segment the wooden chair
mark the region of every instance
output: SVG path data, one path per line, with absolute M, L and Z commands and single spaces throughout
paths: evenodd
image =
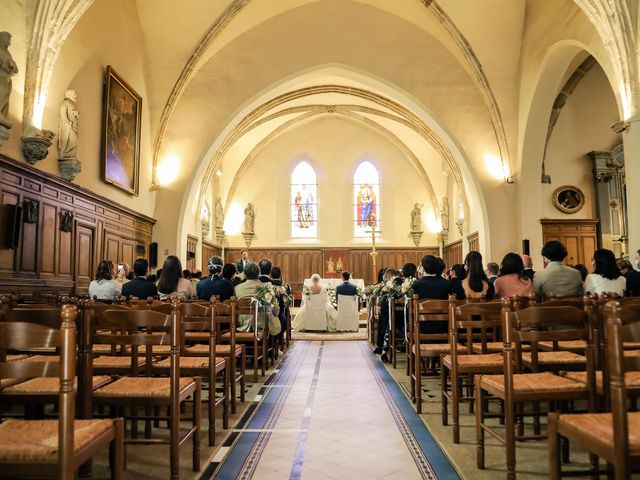
M 407 313 L 405 318 L 405 308 L 408 309 L 408 305 L 411 301 L 405 301 L 405 298 L 395 298 L 389 300 L 388 304 L 389 312 L 389 358 L 393 368 L 397 368 L 397 359 L 399 351 L 399 347 L 405 346 L 406 349 L 405 339 L 407 328 L 406 323 L 410 321 Z M 400 325 L 402 328 L 402 335 L 398 335 L 397 329 Z
M 377 329 L 378 309 L 379 311 L 378 302 L 378 297 L 372 296 L 367 299 L 368 330 L 369 342 L 370 344 L 375 345 L 377 340 Z
M 606 318 L 607 354 L 610 375 L 611 413 L 564 414 L 550 413 L 548 418 L 550 478 L 556 480 L 563 476 L 559 446 L 561 437 L 565 438 L 584 449 L 604 459 L 613 466 L 615 480 L 630 479 L 632 471 L 640 471 L 640 412 L 628 412 L 628 397 L 627 392 L 628 374 L 640 372 L 640 356 L 625 356 L 624 342 L 640 342 L 640 305 L 623 306 L 617 301 L 610 301 L 607 306 Z M 584 474 L 594 475 L 600 473 L 592 470 Z
M 268 356 L 268 321 L 262 307 L 256 302 L 248 298 L 235 300 L 236 306 L 236 326 L 240 316 L 251 317 L 251 331 L 247 332 L 234 332 L 235 342 L 244 345 L 246 349 L 245 356 L 251 357 L 253 364 L 253 381 L 257 383 L 258 377 L 258 365 L 260 362 L 261 373 L 263 377 L 266 372 L 266 364 Z M 230 343 L 232 331 L 221 334 L 221 341 L 225 343 Z M 264 320 L 260 326 L 259 317 L 262 313 Z
M 504 346 L 503 351 L 504 373 L 500 375 L 480 375 L 475 379 L 476 415 L 477 467 L 484 470 L 484 441 L 485 433 L 489 433 L 505 446 L 507 478 L 514 479 L 516 462 L 516 440 L 542 439 L 546 436 L 537 433 L 534 423 L 534 434 L 525 438 L 522 420 L 524 415 L 522 405 L 527 402 L 548 402 L 550 410 L 559 408 L 562 402 L 580 399 L 588 399 L 590 411 L 594 408 L 595 396 L 592 392 L 595 381 L 595 354 L 592 342 L 592 326 L 593 318 L 591 302 L 586 302 L 584 311 L 571 307 L 533 307 L 511 313 L 510 299 L 503 299 L 502 331 Z M 522 373 L 522 342 L 531 342 L 533 352 L 538 341 L 564 341 L 566 340 L 587 340 L 587 368 L 589 381 L 586 385 L 549 372 Z M 505 433 L 504 437 L 484 421 L 487 416 L 487 402 L 485 391 L 504 402 L 504 411 Z M 533 410 L 533 416 L 539 416 L 539 411 Z M 518 417 L 518 432 L 516 432 L 516 417 Z
M 176 299 L 171 316 L 157 312 L 142 310 L 107 310 L 102 313 L 102 318 L 94 322 L 92 317 L 88 316 L 87 321 L 91 324 L 86 327 L 92 332 L 91 343 L 87 348 L 90 355 L 92 343 L 103 343 L 127 346 L 132 349 L 132 358 L 139 347 L 145 347 L 147 359 L 151 356 L 151 346 L 171 344 L 169 378 L 124 376 L 104 387 L 98 389 L 94 392 L 93 399 L 97 406 L 109 406 L 112 411 L 129 407 L 133 413 L 126 418 L 136 421 L 140 418 L 134 413 L 140 406 L 147 410 L 169 408 L 169 440 L 157 438 L 137 438 L 125 439 L 125 443 L 152 444 L 170 444 L 170 478 L 178 478 L 180 457 L 178 448 L 190 438 L 192 442 L 192 463 L 193 471 L 199 471 L 200 465 L 201 382 L 199 377 L 180 377 L 180 343 L 181 333 L 179 303 Z M 184 436 L 180 437 L 180 407 L 189 397 L 193 398 L 192 426 Z M 150 420 L 149 416 L 145 415 L 144 420 Z M 120 332 L 115 335 L 112 331 Z
M 229 385 L 231 377 L 229 359 L 217 355 L 216 348 L 216 338 L 218 334 L 214 317 L 209 308 L 194 303 L 184 304 L 180 303 L 180 376 L 202 377 L 207 379 L 209 390 L 208 404 L 209 436 L 209 445 L 213 446 L 215 442 L 215 431 L 216 407 L 223 405 L 223 428 L 228 430 L 229 418 Z M 200 349 L 187 348 L 185 337 L 188 332 L 199 332 L 207 335 L 207 343 Z M 170 373 L 171 363 L 171 358 L 166 358 L 152 364 L 152 372 L 166 375 Z M 221 379 L 222 395 L 217 397 L 216 379 Z M 201 407 L 194 404 L 194 409 Z M 159 347 L 164 345 L 154 346 Z
M 14 378 L 58 375 L 59 391 L 59 407 L 58 420 L 24 420 L 10 419 L 0 424 L 0 478 L 47 477 L 69 480 L 75 479 L 75 471 L 94 456 L 102 448 L 112 445 L 111 474 L 112 479 L 123 479 L 123 464 L 124 448 L 123 443 L 124 427 L 122 419 L 104 420 L 75 420 L 75 406 L 74 381 L 76 357 L 76 328 L 74 322 L 77 314 L 75 306 L 67 305 L 62 308 L 60 330 L 24 322 L 10 322 L 0 323 L 0 350 L 40 347 L 55 347 L 60 349 L 59 361 L 43 362 L 0 362 L 0 378 Z
M 442 356 L 441 381 L 442 421 L 444 426 L 448 424 L 448 403 L 451 402 L 452 408 L 453 432 L 453 442 L 458 444 L 460 440 L 459 411 L 460 401 L 473 401 L 473 376 L 479 374 L 500 373 L 504 367 L 502 353 L 473 354 L 474 335 L 480 332 L 480 345 L 486 352 L 487 337 L 485 331 L 490 330 L 495 331 L 500 327 L 502 310 L 506 306 L 499 302 L 476 302 L 458 305 L 456 301 L 455 295 L 451 295 L 449 301 L 449 335 L 450 353 Z M 461 344 L 461 339 L 466 341 L 464 354 L 453 346 Z M 462 395 L 463 381 L 466 377 L 469 395 Z M 451 393 L 448 392 L 447 383 L 448 376 L 451 380 Z
M 411 397 L 415 400 L 417 414 L 422 412 L 422 372 L 421 363 L 422 359 L 433 362 L 442 355 L 450 353 L 450 348 L 448 326 L 450 305 L 448 300 L 419 299 L 417 295 L 413 296 L 413 338 L 411 345 L 413 358 L 412 362 L 411 385 Z M 427 325 L 427 330 L 432 329 L 431 325 L 436 325 L 435 330 L 442 329 L 443 333 L 421 333 L 421 324 Z M 458 345 L 459 352 L 463 353 L 465 349 L 462 345 Z

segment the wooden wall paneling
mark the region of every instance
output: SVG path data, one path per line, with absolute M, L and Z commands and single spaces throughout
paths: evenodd
M 462 239 L 447 245 L 443 248 L 443 258 L 448 268 L 456 264 L 460 264 L 463 262 L 462 253 Z
M 211 257 L 216 255 L 221 257 L 221 248 L 205 240 L 202 241 L 201 260 L 201 270 L 205 277 L 208 273 L 208 261 Z
M 97 265 L 95 262 L 95 229 L 88 226 L 76 223 L 75 230 L 75 251 L 74 260 L 75 270 L 74 274 L 75 286 L 75 293 L 87 292 L 90 281 L 94 278 Z
M 4 247 L 7 234 L 7 227 L 9 219 L 8 208 L 5 207 L 0 210 L 0 243 L 2 247 L 0 250 L 0 270 L 9 274 L 13 274 L 15 267 L 18 249 L 8 249 Z M 3 190 L 1 200 L 3 205 L 17 205 L 19 200 L 19 195 L 9 190 Z
M 585 265 L 589 271 L 593 271 L 591 262 L 594 252 L 600 245 L 600 240 L 598 228 L 599 220 L 579 219 L 580 220 L 541 219 L 543 243 L 553 240 L 558 240 L 562 242 L 567 249 L 568 253 L 565 263 L 569 265 L 574 265 L 580 263 Z
M 479 251 L 480 249 L 479 238 L 479 234 L 477 231 L 468 235 L 467 238 L 468 243 L 469 247 L 469 251 Z
M 186 242 L 186 250 L 187 254 L 186 263 L 187 264 L 182 267 L 191 271 L 195 270 L 196 266 L 196 262 L 195 255 L 198 241 L 197 237 L 191 235 L 187 235 Z
M 20 223 L 20 242 L 16 249 L 3 248 L 7 225 L 7 210 L 0 208 L 0 293 L 18 293 L 57 292 L 66 294 L 84 290 L 95 273 L 94 269 L 100 259 L 124 260 L 131 263 L 135 258 L 135 248 L 137 244 L 148 246 L 151 240 L 154 219 L 117 204 L 111 200 L 50 174 L 0 154 L 0 203 L 23 205 L 25 200 L 36 201 L 39 208 L 37 223 Z M 71 213 L 74 221 L 72 232 L 62 232 L 60 228 L 62 211 Z M 76 289 L 73 282 L 77 279 Z

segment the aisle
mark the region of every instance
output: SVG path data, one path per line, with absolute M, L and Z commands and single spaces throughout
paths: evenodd
M 279 479 L 377 479 L 459 478 L 385 368 L 372 353 L 366 342 L 337 342 L 298 342 L 286 355 L 280 368 L 265 384 L 230 438 L 201 478 L 274 480 Z

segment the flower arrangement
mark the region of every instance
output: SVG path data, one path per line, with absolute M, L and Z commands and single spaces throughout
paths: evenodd
M 416 281 L 417 280 L 413 277 L 409 277 L 405 279 L 401 285 L 401 290 L 402 294 L 406 297 L 412 297 L 414 293 L 413 289 L 413 285 Z
M 337 297 L 336 292 L 334 288 L 328 288 L 326 289 L 328 296 L 329 300 L 332 306 L 336 309 L 337 309 Z
M 366 286 L 363 293 L 365 298 L 371 298 L 379 295 L 380 291 L 382 287 L 380 284 L 373 284 L 375 285 L 370 285 Z
M 277 296 L 282 298 L 284 303 L 285 307 L 291 307 L 292 302 L 291 288 L 289 284 L 283 283 L 282 285 L 275 288 Z
M 271 283 L 266 283 L 256 288 L 256 298 L 260 303 L 263 307 L 276 308 L 278 307 L 278 303 L 276 286 Z

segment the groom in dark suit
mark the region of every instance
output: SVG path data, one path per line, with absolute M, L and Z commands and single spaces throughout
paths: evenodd
M 236 272 L 239 274 L 243 273 L 244 269 L 244 267 L 248 264 L 252 262 L 252 261 L 249 257 L 249 253 L 247 249 L 243 249 L 241 252 L 241 258 L 239 259 L 235 262 Z
M 356 285 L 350 282 L 350 272 L 344 270 L 342 273 L 343 284 L 336 286 L 336 301 L 338 301 L 339 295 L 353 296 L 357 294 L 357 289 Z

